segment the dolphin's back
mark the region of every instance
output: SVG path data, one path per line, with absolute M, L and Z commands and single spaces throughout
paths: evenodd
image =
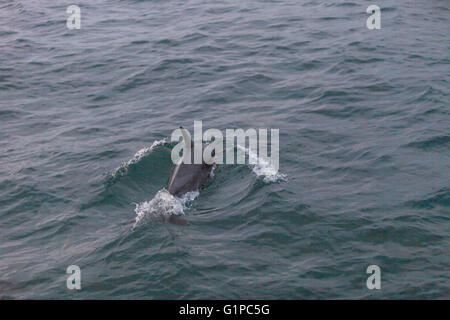
M 170 180 L 168 188 L 169 193 L 173 195 L 180 195 L 192 191 L 196 191 L 206 182 L 210 175 L 212 169 L 212 165 L 202 164 L 191 164 L 179 163 L 175 168 Z
M 191 140 L 189 133 L 184 128 L 180 127 L 183 137 L 186 149 L 191 148 L 189 164 L 184 163 L 184 157 L 181 162 L 175 166 L 174 170 L 170 179 L 168 189 L 169 193 L 173 195 L 180 195 L 192 191 L 197 191 L 206 181 L 210 176 L 213 166 L 208 164 L 203 159 L 201 164 L 193 164 L 194 156 L 194 144 Z M 203 145 L 201 149 L 205 149 Z

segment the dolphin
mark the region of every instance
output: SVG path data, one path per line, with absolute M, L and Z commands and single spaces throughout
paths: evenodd
M 207 162 L 202 158 L 202 164 L 193 164 L 192 157 L 194 153 L 194 145 L 187 130 L 182 127 L 180 127 L 185 145 L 184 151 L 191 149 L 190 156 L 191 158 L 190 164 L 185 163 L 184 159 L 190 155 L 182 155 L 184 156 L 175 167 L 170 178 L 168 188 L 169 193 L 175 196 L 181 195 L 191 191 L 197 191 L 203 186 L 211 175 L 213 164 L 207 164 L 212 162 L 210 158 Z
M 168 188 L 169 193 L 176 197 L 192 191 L 197 191 L 204 185 L 211 175 L 213 164 L 207 164 L 212 163 L 212 159 L 208 159 L 206 163 L 202 156 L 202 164 L 194 164 L 192 160 L 194 153 L 194 145 L 187 130 L 182 127 L 180 127 L 185 145 L 184 152 L 190 149 L 190 153 L 191 159 L 190 164 L 184 162 L 184 159 L 189 156 L 184 154 L 183 157 L 175 167 L 170 178 Z M 170 223 L 178 225 L 188 225 L 188 222 L 180 217 L 175 215 L 170 215 L 167 220 Z M 213 153 L 212 158 L 216 155 Z
M 203 186 L 211 175 L 213 167 L 213 158 L 215 155 L 215 151 L 206 161 L 202 156 L 202 164 L 194 164 L 191 158 L 191 164 L 184 163 L 185 154 L 179 163 L 175 166 L 170 178 L 168 186 L 168 192 L 174 196 L 179 196 L 191 191 L 197 191 Z M 185 145 L 184 151 L 191 149 L 190 150 L 191 157 L 194 155 L 194 145 L 187 130 L 182 127 L 180 127 Z M 172 224 L 181 225 L 185 226 L 190 224 L 188 222 L 179 216 L 175 215 L 170 215 L 167 217 L 163 218 L 163 220 Z M 122 224 L 130 224 L 136 221 L 132 220 Z

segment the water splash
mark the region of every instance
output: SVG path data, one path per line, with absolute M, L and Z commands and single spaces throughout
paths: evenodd
M 136 205 L 135 211 L 136 215 L 134 227 L 142 221 L 149 219 L 160 219 L 165 220 L 171 215 L 183 215 L 186 213 L 184 211 L 193 200 L 198 197 L 199 193 L 198 191 L 188 192 L 180 197 L 176 197 L 170 194 L 166 189 L 161 189 L 155 196 L 152 200 L 143 202 Z
M 163 145 L 167 142 L 166 138 L 160 140 L 154 141 L 150 147 L 146 147 L 141 149 L 135 153 L 135 155 L 129 160 L 125 162 L 124 162 L 111 173 L 112 177 L 115 178 L 119 176 L 122 176 L 126 174 L 130 166 L 137 163 L 143 158 L 149 154 L 150 154 L 153 149 L 157 146 Z
M 271 163 L 260 157 L 255 153 L 248 148 L 242 147 L 244 146 L 237 145 L 237 148 L 244 151 L 248 155 L 250 164 L 248 165 L 252 170 L 258 177 L 263 177 L 263 181 L 267 183 L 283 181 L 287 180 L 287 175 L 279 172 L 275 167 L 271 165 Z

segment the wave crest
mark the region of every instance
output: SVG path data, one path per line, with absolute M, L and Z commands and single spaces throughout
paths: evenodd
M 183 215 L 186 213 L 184 211 L 193 200 L 199 195 L 198 191 L 189 192 L 180 197 L 176 197 L 170 194 L 166 189 L 162 189 L 156 194 L 152 200 L 143 202 L 139 204 L 136 204 L 135 212 L 136 214 L 135 222 L 134 226 L 146 219 L 159 219 L 166 220 L 169 216 L 174 215 Z
M 250 164 L 248 165 L 252 170 L 258 177 L 263 177 L 263 181 L 267 183 L 283 181 L 287 180 L 287 175 L 279 172 L 278 170 L 267 161 L 259 156 L 248 148 L 238 145 L 237 147 L 242 150 L 248 155 Z
M 150 154 L 153 149 L 157 146 L 163 145 L 167 142 L 166 138 L 160 140 L 154 141 L 150 147 L 146 147 L 141 149 L 135 153 L 135 155 L 129 160 L 125 162 L 124 162 L 111 173 L 112 177 L 115 178 L 119 176 L 122 176 L 126 174 L 130 166 L 137 163 L 143 158 L 149 154 Z

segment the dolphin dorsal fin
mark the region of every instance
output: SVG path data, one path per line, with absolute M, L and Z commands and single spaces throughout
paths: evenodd
M 180 127 L 181 133 L 182 133 L 186 148 L 187 149 L 189 149 L 193 147 L 193 145 L 189 131 L 185 129 L 182 127 Z
M 183 137 L 184 142 L 183 155 L 182 160 L 181 158 L 180 163 L 183 162 L 186 164 L 190 164 L 192 163 L 192 159 L 193 149 L 194 145 L 193 145 L 189 131 L 181 127 L 179 128 Z

